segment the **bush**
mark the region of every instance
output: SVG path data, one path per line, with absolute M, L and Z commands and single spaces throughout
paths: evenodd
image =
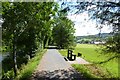
M 13 80 L 14 78 L 14 71 L 12 70 L 8 71 L 6 72 L 8 73 L 4 73 L 4 71 L 1 73 L 5 75 L 2 76 L 2 80 Z

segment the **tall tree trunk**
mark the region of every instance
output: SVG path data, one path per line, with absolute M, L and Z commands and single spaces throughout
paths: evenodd
M 47 45 L 48 47 L 49 38 L 46 34 L 44 41 L 44 49 Z
M 49 36 L 46 43 L 46 46 L 49 46 Z
M 45 35 L 44 42 L 44 49 L 46 46 L 47 37 Z
M 45 48 L 46 40 L 46 36 L 44 36 L 43 41 L 43 50 Z
M 14 29 L 13 31 L 14 36 L 13 39 L 13 63 L 14 75 L 17 76 L 17 62 L 16 57 L 17 59 L 16 50 L 16 35 L 15 37 L 16 33 L 15 35 L 16 31 Z
M 17 58 L 16 51 L 16 45 L 14 41 L 13 48 L 13 62 L 14 66 L 13 64 L 14 71 L 14 75 L 17 76 L 17 63 L 16 56 Z
M 30 48 L 29 52 L 30 60 L 32 57 L 32 48 Z

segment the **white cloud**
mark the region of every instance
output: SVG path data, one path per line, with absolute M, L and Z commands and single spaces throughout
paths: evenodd
M 88 15 L 85 11 L 84 13 L 80 14 L 69 15 L 68 18 L 72 20 L 72 21 L 81 22 L 85 20 L 86 19 L 88 19 Z
M 87 12 L 84 12 L 84 13 L 72 15 L 69 15 L 68 18 L 71 19 L 75 24 L 75 29 L 76 29 L 75 33 L 76 31 L 75 36 L 91 35 L 98 34 L 100 30 L 96 28 L 96 24 L 95 21 L 89 20 L 89 16 L 88 16 Z M 103 27 L 101 32 L 103 33 L 107 33 L 111 31 L 111 28 L 107 27 L 109 26 L 105 26 Z

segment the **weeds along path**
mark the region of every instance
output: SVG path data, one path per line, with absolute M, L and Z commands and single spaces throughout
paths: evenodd
M 65 61 L 61 54 L 55 49 L 48 49 L 47 51 L 42 58 L 42 61 L 41 59 L 40 63 L 37 68 L 35 72 L 33 73 L 31 78 L 30 79 L 30 80 L 34 80 L 49 79 L 55 79 L 57 80 L 60 79 L 58 80 L 62 79 L 66 79 L 73 80 L 71 79 L 76 79 L 80 80 L 78 79 L 82 78 L 82 80 L 84 80 L 81 74 L 74 69 L 67 61 Z

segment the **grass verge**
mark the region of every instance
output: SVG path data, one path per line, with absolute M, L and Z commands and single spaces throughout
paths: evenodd
M 105 54 L 100 53 L 100 47 L 92 44 L 78 44 L 73 51 L 73 53 L 77 55 L 78 52 L 82 53 L 82 56 L 81 57 L 87 61 L 93 64 L 91 65 L 84 65 L 74 64 L 73 67 L 79 71 L 82 72 L 86 73 L 84 74 L 86 75 L 91 78 L 91 77 L 96 78 L 96 77 L 99 78 L 117 78 L 119 77 L 118 72 L 118 58 L 115 58 L 109 61 L 107 61 L 109 58 L 114 56 L 114 54 L 107 54 L 103 53 Z M 61 50 L 58 51 L 64 56 L 67 56 L 67 50 L 65 49 Z M 102 62 L 104 63 L 100 64 L 98 63 Z M 103 62 L 105 61 L 106 61 L 108 62 Z
M 95 64 L 72 64 L 73 67 L 82 74 L 83 74 L 83 76 L 89 80 L 118 80 L 118 78 L 112 77 L 111 76 L 111 75 L 107 70 L 103 68 L 99 65 Z
M 72 64 L 73 67 L 83 75 L 83 77 L 88 78 L 86 79 L 90 78 L 88 79 L 92 80 L 92 78 L 98 78 L 98 77 L 91 73 L 89 69 L 85 66 L 87 65 L 74 64 Z
M 37 67 L 37 66 L 39 63 L 43 55 L 46 51 L 47 50 L 41 50 L 43 51 L 38 51 L 35 56 L 35 57 L 30 60 L 27 65 L 23 65 L 21 69 L 21 70 L 18 71 L 18 74 L 16 78 L 14 79 L 17 80 L 28 80 L 28 78 L 30 78 L 32 74 Z

